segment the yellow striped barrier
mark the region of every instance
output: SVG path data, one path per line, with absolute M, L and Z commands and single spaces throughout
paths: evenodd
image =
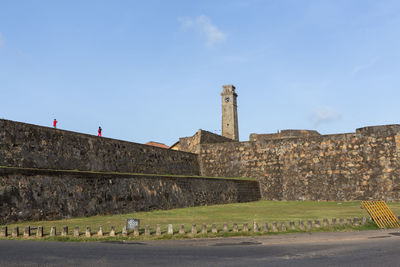
M 361 208 L 365 208 L 366 209 L 370 216 L 378 226 L 378 227 L 382 229 L 385 228 L 399 228 L 400 226 L 400 222 L 398 218 L 396 216 L 390 209 L 385 202 L 386 201 L 361 201 Z

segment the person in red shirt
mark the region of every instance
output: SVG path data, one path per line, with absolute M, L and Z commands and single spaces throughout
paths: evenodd
M 98 136 L 101 137 L 102 135 L 102 128 L 99 126 L 98 132 Z
M 55 129 L 58 122 L 55 118 L 53 122 L 53 126 Z

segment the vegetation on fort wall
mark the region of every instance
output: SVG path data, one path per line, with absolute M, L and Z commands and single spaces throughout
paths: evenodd
M 222 177 L 206 176 L 184 175 L 161 174 L 134 173 L 124 172 L 99 172 L 91 171 L 69 170 L 46 169 L 32 168 L 11 167 L 7 166 L 0 166 L 0 169 L 10 169 L 23 171 L 42 172 L 51 171 L 49 172 L 70 173 L 95 174 L 103 175 L 130 176 L 160 177 L 193 178 L 207 178 L 212 179 L 235 180 L 240 180 L 255 181 L 259 181 L 255 178 L 249 177 Z

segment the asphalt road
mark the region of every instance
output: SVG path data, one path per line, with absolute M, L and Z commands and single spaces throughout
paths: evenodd
M 393 230 L 384 230 L 382 231 L 367 231 L 347 233 L 329 233 L 291 234 L 251 238 L 236 238 L 214 239 L 167 241 L 133 242 L 92 242 L 85 243 L 26 241 L 0 240 L 0 266 L 142 266 L 400 266 L 400 232 Z

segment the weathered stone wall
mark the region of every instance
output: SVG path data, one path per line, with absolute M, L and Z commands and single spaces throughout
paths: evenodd
M 275 139 L 297 138 L 306 138 L 312 136 L 317 136 L 321 135 L 316 131 L 312 130 L 283 130 L 279 132 L 272 134 L 256 134 L 254 133 L 250 134 L 249 141 L 255 142 L 259 141 Z
M 60 169 L 66 170 L 73 169 L 88 171 L 97 171 L 141 173 L 166 174 L 199 175 L 199 169 L 197 155 L 188 153 L 107 138 L 50 128 L 6 120 L 0 120 L 0 166 L 25 167 L 33 168 Z
M 0 168 L 0 223 L 7 223 L 26 220 L 49 220 L 72 217 L 88 216 L 100 214 L 113 214 L 137 211 L 146 211 L 156 209 L 168 209 L 204 205 L 243 202 L 259 200 L 261 196 L 257 181 L 210 178 L 137 175 L 44 170 L 34 170 L 14 168 Z
M 255 177 L 259 179 L 263 199 L 294 200 L 348 200 L 371 199 L 399 200 L 400 194 L 400 125 L 389 125 L 387 126 L 367 127 L 359 129 L 355 133 L 335 135 L 311 136 L 304 138 L 296 138 L 264 140 L 257 142 L 248 142 L 202 145 L 199 157 L 202 175 L 234 177 Z
M 198 154 L 200 151 L 200 145 L 203 144 L 221 143 L 226 142 L 235 142 L 235 140 L 216 134 L 203 130 L 199 129 L 197 133 L 194 135 L 190 137 L 184 137 L 179 139 L 179 144 L 175 145 L 175 149 L 182 151 L 194 153 Z

